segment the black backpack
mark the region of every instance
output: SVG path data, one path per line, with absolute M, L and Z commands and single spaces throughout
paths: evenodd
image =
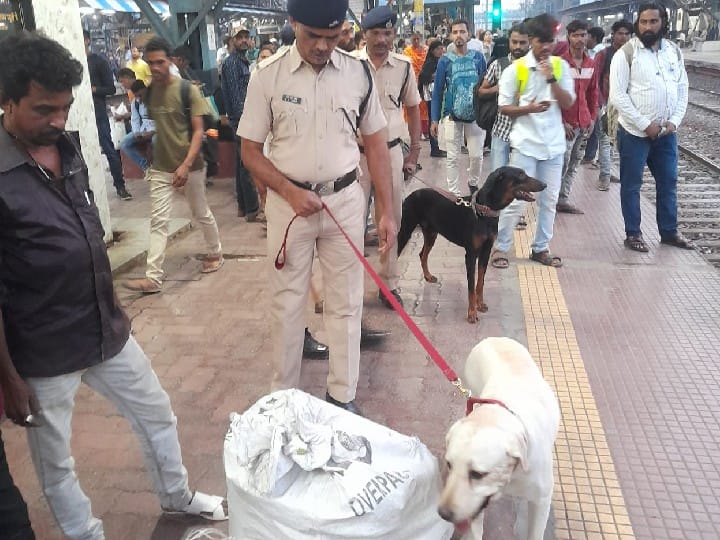
M 212 115 L 207 114 L 203 116 L 203 140 L 201 148 L 201 152 L 207 168 L 206 173 L 206 177 L 213 177 L 218 174 L 219 170 L 218 163 L 218 142 L 216 138 L 209 137 L 204 133 L 209 129 L 216 129 L 216 122 Z M 190 138 L 192 138 L 192 118 L 190 98 L 190 90 L 192 83 L 185 79 L 181 79 L 181 87 L 180 92 L 183 111 L 188 123 L 188 133 Z M 147 88 L 145 100 L 149 105 L 152 85 Z M 148 106 L 148 113 L 150 116 L 150 109 Z
M 498 113 L 497 94 L 492 94 L 480 95 L 478 91 L 484 79 L 481 79 L 475 86 L 473 94 L 473 105 L 475 120 L 478 126 L 486 131 L 492 129 Z M 506 69 L 510 64 L 508 57 L 501 57 L 497 59 L 500 64 L 502 70 Z

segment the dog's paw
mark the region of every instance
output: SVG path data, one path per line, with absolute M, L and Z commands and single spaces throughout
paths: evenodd
M 437 277 L 431 274 L 427 274 L 429 275 L 425 275 L 424 278 L 427 282 L 432 283 L 437 283 L 438 281 Z
M 478 305 L 478 309 L 477 310 L 482 313 L 486 313 L 488 311 L 488 307 L 487 304 L 483 303 L 482 303 Z
M 468 315 L 467 318 L 468 322 L 472 324 L 477 323 L 478 318 L 475 310 L 471 310 L 473 311 L 468 311 Z

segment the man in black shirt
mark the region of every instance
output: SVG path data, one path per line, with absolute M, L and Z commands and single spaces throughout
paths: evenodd
M 131 194 L 127 191 L 123 175 L 122 165 L 119 152 L 115 149 L 112 138 L 109 120 L 106 108 L 106 97 L 115 94 L 116 90 L 110 65 L 106 59 L 95 53 L 89 52 L 90 37 L 89 32 L 83 31 L 88 67 L 93 99 L 100 146 L 107 159 L 115 188 L 118 196 L 124 200 L 132 199 Z
M 0 117 L 0 382 L 8 418 L 27 429 L 30 452 L 43 493 L 63 533 L 71 539 L 104 539 L 102 522 L 93 516 L 89 501 L 78 484 L 70 448 L 71 422 L 75 395 L 82 381 L 109 399 L 130 422 L 141 443 L 145 461 L 164 510 L 227 520 L 223 498 L 190 491 L 180 452 L 175 418 L 169 400 L 141 348 L 130 334 L 130 323 L 115 296 L 110 265 L 103 239 L 103 231 L 76 135 L 65 132 L 65 125 L 73 99 L 73 88 L 82 81 L 82 65 L 55 41 L 34 34 L 20 33 L 0 41 L 0 106 L 5 113 Z

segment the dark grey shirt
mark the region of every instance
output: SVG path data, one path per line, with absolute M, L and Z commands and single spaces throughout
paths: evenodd
M 54 180 L 50 171 L 43 172 L 5 130 L 0 116 L 0 303 L 10 355 L 19 374 L 24 377 L 50 377 L 73 372 L 95 365 L 118 354 L 129 338 L 130 323 L 114 294 L 110 264 L 103 238 L 104 233 L 89 185 L 88 172 L 77 143 L 71 134 L 64 134 L 57 143 L 62 162 L 63 178 Z

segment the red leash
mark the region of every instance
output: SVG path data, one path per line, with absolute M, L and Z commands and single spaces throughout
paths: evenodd
M 419 342 L 425 349 L 431 358 L 441 370 L 447 379 L 463 394 L 466 399 L 470 399 L 470 391 L 463 387 L 460 379 L 410 317 L 391 292 L 339 223 L 328 207 L 323 203 L 322 208 L 334 222 L 352 249 L 357 258 L 399 315 Z M 293 222 L 298 216 L 296 215 L 290 222 L 287 227 L 282 245 L 275 259 L 275 267 L 279 270 L 284 267 L 286 256 L 286 246 L 289 230 Z M 470 409 L 473 405 L 467 404 Z

